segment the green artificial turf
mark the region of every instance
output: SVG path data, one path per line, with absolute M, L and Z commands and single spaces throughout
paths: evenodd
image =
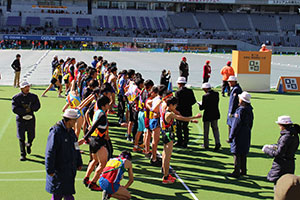
M 229 149 L 230 147 L 225 141 L 228 135 L 228 130 L 226 124 L 226 119 L 229 97 L 220 97 L 220 105 L 221 117 L 219 121 L 222 149 L 218 152 L 212 152 L 214 141 L 211 132 L 210 137 L 211 150 L 204 150 L 201 146 L 203 141 L 202 132 L 202 120 L 197 124 L 190 124 L 191 132 L 189 149 L 182 149 L 174 148 L 171 164 L 179 176 L 199 200 L 222 200 L 273 199 L 273 184 L 266 181 L 266 177 L 273 160 L 262 153 L 261 149 L 263 145 L 276 143 L 279 136 L 279 129 L 275 122 L 278 116 L 286 114 L 291 116 L 294 122 L 300 122 L 299 111 L 299 94 L 255 93 L 251 93 L 255 119 L 252 134 L 252 144 L 248 158 L 248 176 L 239 179 L 227 178 L 226 174 L 233 171 L 233 159 Z M 65 99 L 59 99 L 56 92 L 50 91 L 47 98 L 40 98 L 42 107 L 36 114 L 36 135 L 31 154 L 26 162 L 19 162 L 19 147 L 16 135 L 16 127 L 15 116 L 11 110 L 11 97 L 20 91 L 14 88 L 1 86 L 0 91 L 0 106 L 1 110 L 0 121 L 0 144 L 1 148 L 0 155 L 0 200 L 39 200 L 50 199 L 51 195 L 45 191 L 45 179 L 44 154 L 49 128 L 61 119 L 61 109 L 65 103 Z M 133 153 L 133 157 L 135 181 L 130 188 L 132 199 L 194 199 L 179 181 L 171 185 L 163 185 L 161 181 L 162 175 L 159 168 L 150 166 L 149 161 L 140 153 Z M 114 148 L 114 155 L 118 155 L 123 149 L 132 150 L 132 144 L 124 139 L 125 128 L 110 127 L 110 134 Z M 101 199 L 101 193 L 91 191 L 84 186 L 82 180 L 86 171 L 79 171 L 76 178 L 76 193 L 75 198 L 80 200 Z M 80 147 L 87 153 L 82 154 L 85 170 L 89 159 L 87 144 Z M 40 96 L 45 87 L 34 86 L 30 91 Z M 300 174 L 299 168 L 300 164 L 300 156 L 298 150 L 296 164 L 296 174 Z M 195 89 L 194 91 L 198 101 L 201 101 L 202 91 Z M 193 107 L 195 115 L 199 110 L 196 105 Z M 111 122 L 116 120 L 115 116 L 110 118 Z M 162 151 L 162 142 L 158 149 Z M 126 174 L 122 184 L 126 183 Z

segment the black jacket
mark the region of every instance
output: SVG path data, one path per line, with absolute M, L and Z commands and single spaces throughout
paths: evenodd
M 164 86 L 168 87 L 170 76 L 168 74 L 166 75 L 161 74 L 160 83 L 162 85 L 166 85 Z
M 219 104 L 219 93 L 213 90 L 209 90 L 206 94 L 203 95 L 202 100 L 202 104 L 198 107 L 200 107 L 200 110 L 204 110 L 203 119 L 204 123 L 206 121 L 211 121 L 220 119 Z
M 17 72 L 21 71 L 21 67 L 20 60 L 16 59 L 15 59 L 11 65 L 12 68 Z
M 182 116 L 192 116 L 192 107 L 196 102 L 195 96 L 194 95 L 193 90 L 189 89 L 185 87 L 183 87 L 181 88 L 175 92 L 175 96 L 178 98 L 178 102 L 177 107 L 176 109 L 179 111 Z
M 187 77 L 189 74 L 189 68 L 188 63 L 184 62 L 185 61 L 181 61 L 179 68 L 180 76 L 185 77 Z
M 293 174 L 294 174 L 295 166 L 295 154 L 298 148 L 299 144 L 299 138 L 298 133 L 300 132 L 299 127 L 292 126 L 280 132 L 281 135 L 279 139 L 275 148 L 266 148 L 264 152 L 268 155 L 272 157 L 275 157 L 270 171 L 268 174 L 267 179 L 272 182 L 277 182 L 278 179 L 283 175 L 288 173 Z

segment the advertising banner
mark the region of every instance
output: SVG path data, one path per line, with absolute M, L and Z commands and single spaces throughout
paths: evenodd
M 45 36 L 27 35 L 3 35 L 3 39 L 6 40 L 45 40 L 62 41 L 81 41 L 88 42 L 93 41 L 93 37 L 89 37 L 71 36 Z

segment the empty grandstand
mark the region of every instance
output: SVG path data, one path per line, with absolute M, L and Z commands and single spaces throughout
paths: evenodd
M 133 38 L 157 38 L 150 43 L 165 43 L 164 47 L 182 44 L 195 46 L 200 45 L 210 47 L 217 50 L 231 48 L 253 50 L 263 43 L 274 47 L 274 49 L 281 47 L 300 47 L 300 29 L 299 0 L 290 1 L 280 0 L 258 1 L 236 0 L 200 1 L 172 0 L 119 1 L 81 0 L 0 0 L 0 32 L 3 39 L 13 38 L 17 34 L 23 34 L 35 36 L 45 35 L 50 36 L 89 36 L 94 41 L 129 42 L 138 41 Z

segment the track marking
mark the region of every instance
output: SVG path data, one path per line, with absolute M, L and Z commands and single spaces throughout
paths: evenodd
M 185 188 L 190 194 L 194 199 L 195 200 L 199 200 L 195 195 L 185 183 L 180 177 L 177 173 L 174 173 L 176 177 L 182 184 Z M 157 151 L 157 155 L 158 153 L 160 157 L 162 156 L 159 151 Z M 170 169 L 172 169 L 171 165 L 170 164 Z
M 10 116 L 7 120 L 4 126 L 3 128 L 2 126 L 2 129 L 0 133 L 0 142 L 2 137 L 5 133 L 6 131 L 6 129 L 7 129 L 10 122 L 12 118 L 12 115 L 10 115 Z

